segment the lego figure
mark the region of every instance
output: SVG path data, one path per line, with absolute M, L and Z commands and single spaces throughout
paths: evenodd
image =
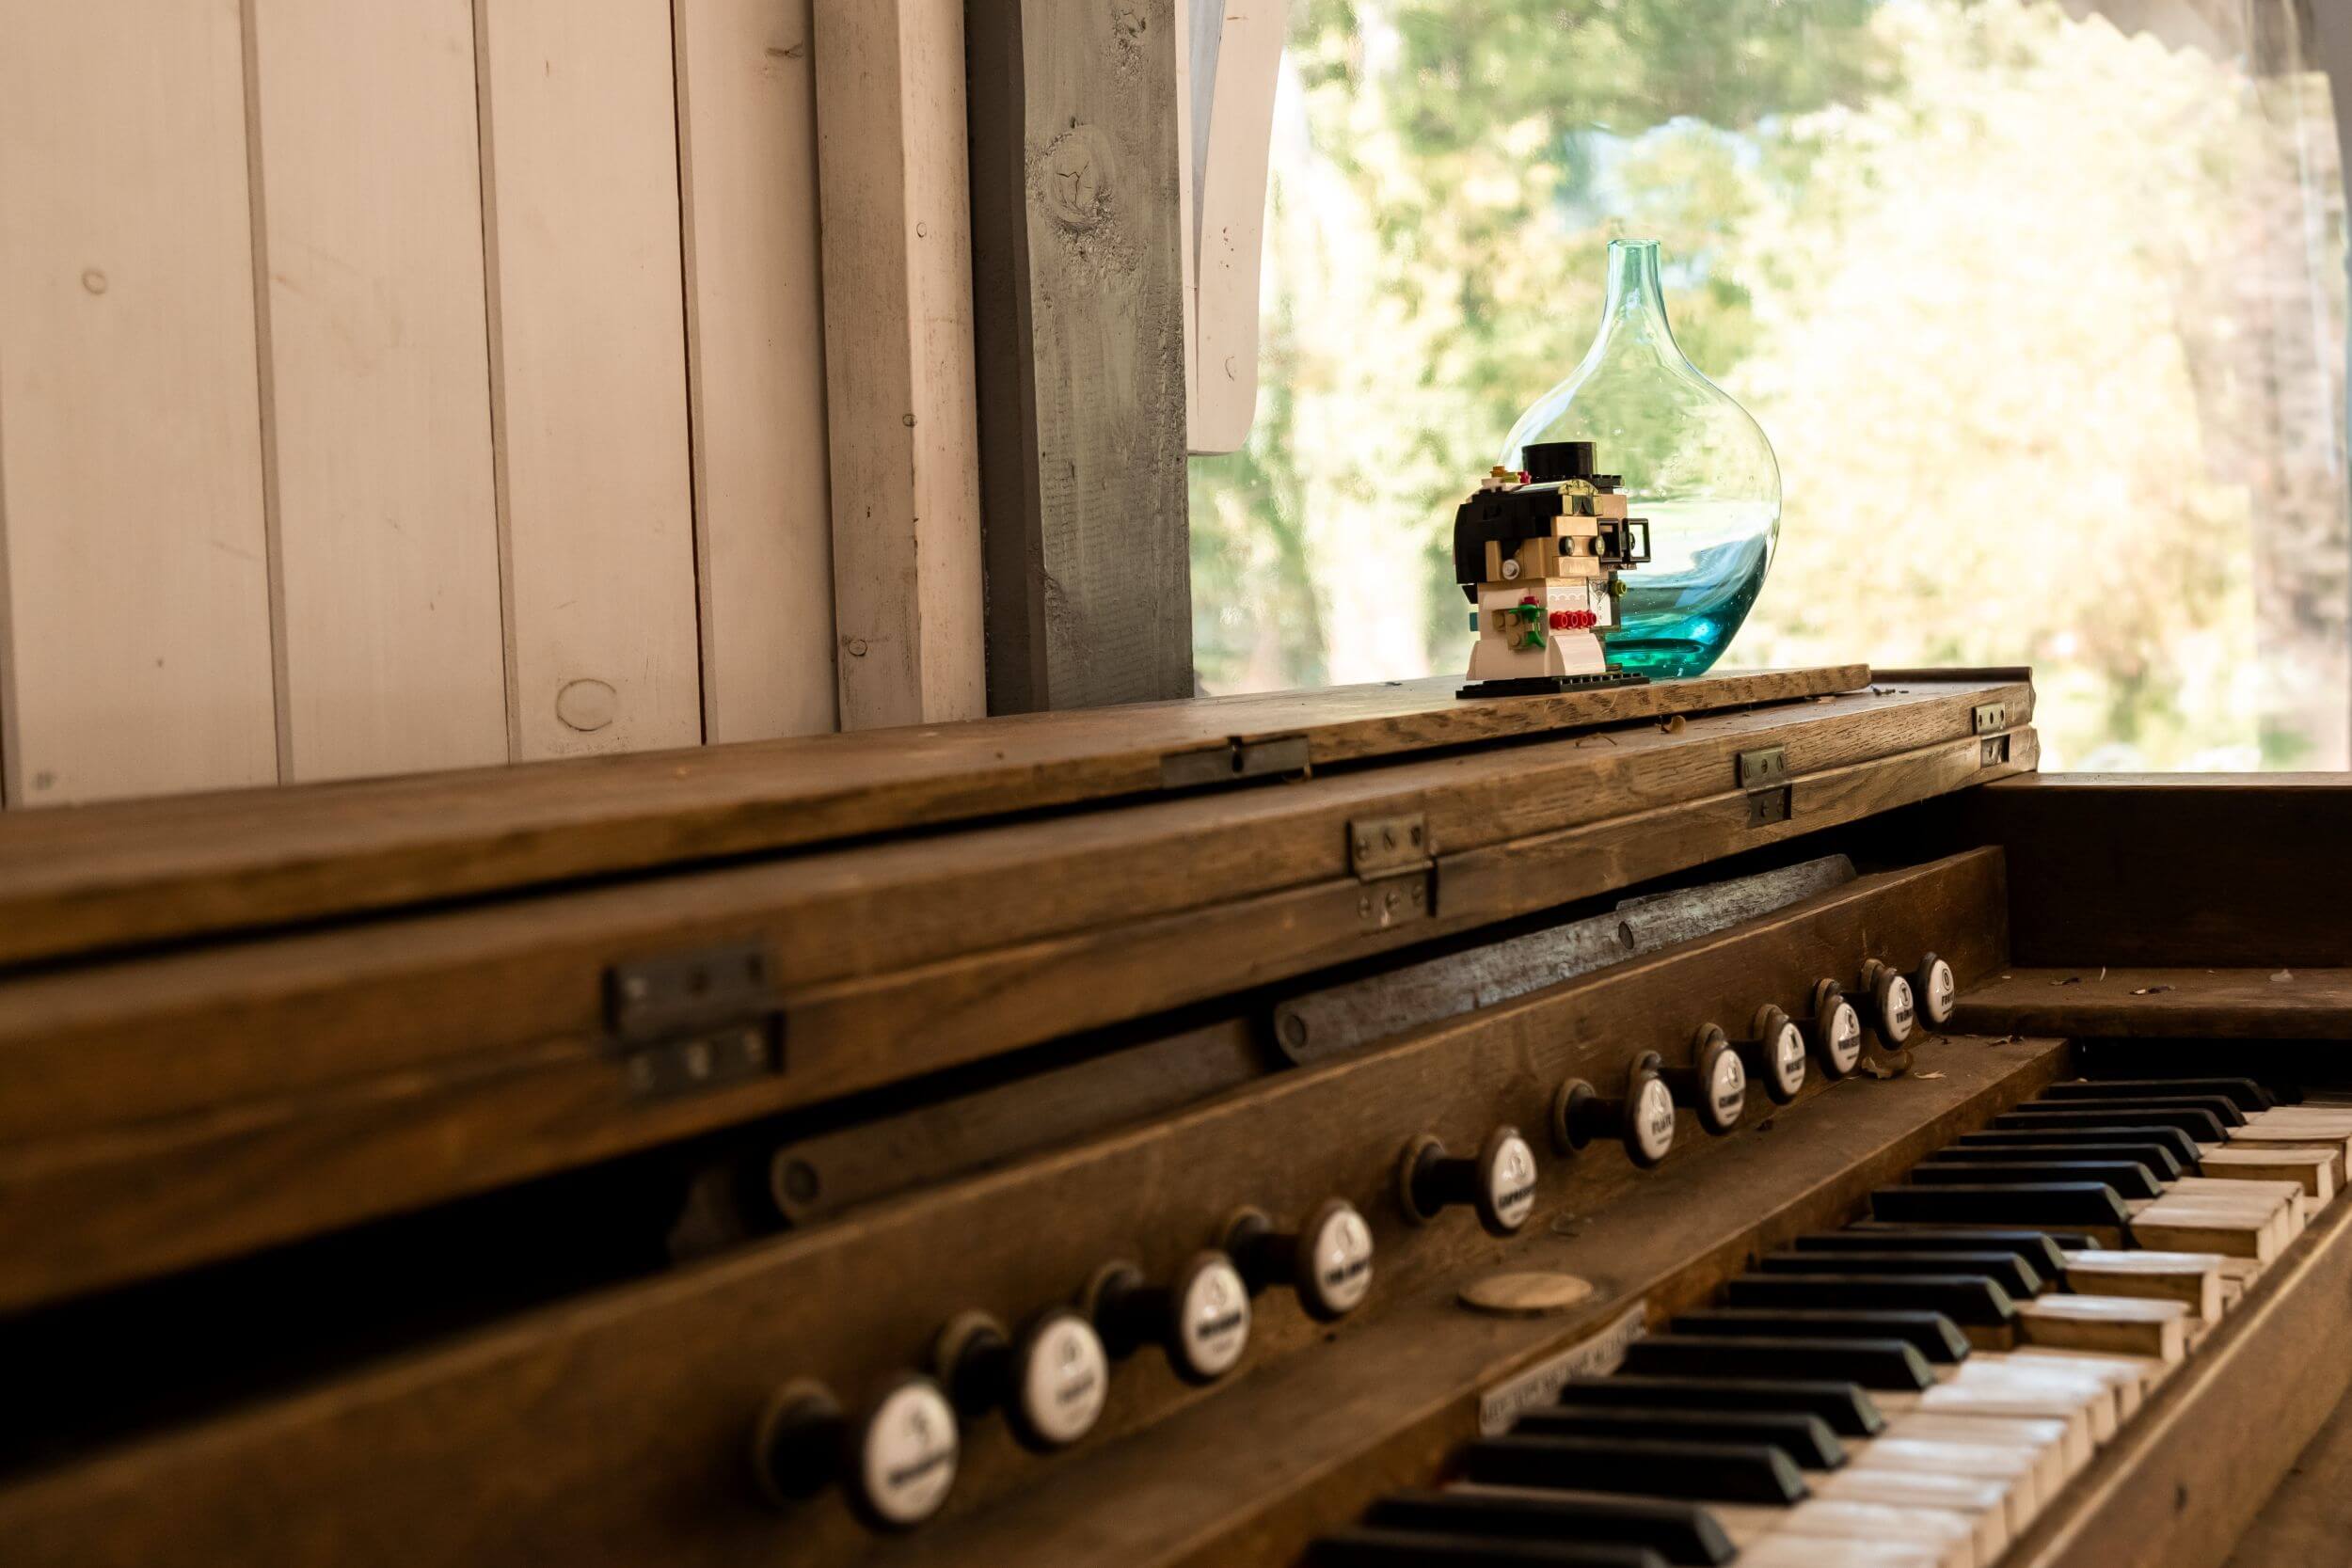
M 1597 474 L 1592 442 L 1535 443 L 1525 448 L 1526 471 L 1515 474 L 1497 467 L 1459 509 L 1454 523 L 1455 577 L 1473 606 L 1470 623 L 1476 635 L 1462 697 L 1513 695 L 1645 683 L 1647 677 L 1609 665 L 1601 638 L 1618 625 L 1619 572 L 1650 560 L 1646 520 L 1629 517 L 1618 476 Z

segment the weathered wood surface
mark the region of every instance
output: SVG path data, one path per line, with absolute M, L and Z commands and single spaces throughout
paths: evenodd
M 2285 1478 L 2263 1503 L 2227 1558 L 2227 1568 L 2305 1568 L 2340 1560 L 2352 1537 L 2352 1402 L 2341 1402 L 2294 1462 Z
M 865 1561 L 879 1549 L 830 1497 L 785 1521 L 753 1500 L 742 1450 L 752 1422 L 771 1390 L 792 1376 L 818 1375 L 853 1401 L 916 1358 L 942 1322 L 969 1307 L 1016 1320 L 1075 1289 L 1109 1257 L 1168 1271 L 1247 1202 L 1290 1217 L 1336 1193 L 1372 1218 L 1381 1253 L 1375 1304 L 1333 1337 L 1280 1294 L 1261 1298 L 1247 1375 L 1212 1391 L 1184 1389 L 1152 1354 L 1120 1367 L 1101 1434 L 1057 1461 L 1023 1454 L 996 1422 L 973 1429 L 954 1510 L 967 1515 L 1015 1485 L 1023 1494 L 966 1532 L 950 1518 L 876 1561 L 1266 1562 L 1468 1433 L 1477 1387 L 1572 1339 L 1645 1291 L 1658 1312 L 1693 1299 L 1754 1247 L 1848 1215 L 1871 1184 L 2051 1078 L 2062 1055 L 2054 1042 L 1938 1041 L 1920 1048 L 1941 1076 L 1815 1085 L 1791 1108 L 1752 1104 L 1743 1132 L 1706 1140 L 1687 1113 L 1666 1165 L 1640 1174 L 1613 1143 L 1544 1164 L 1544 1215 L 1516 1242 L 1494 1243 L 1460 1213 L 1413 1228 L 1395 1211 L 1392 1162 L 1416 1132 L 1468 1147 L 1502 1120 L 1537 1136 L 1563 1075 L 1612 1082 L 1638 1051 L 1686 1054 L 1692 1016 L 1744 1016 L 1764 999 L 1793 1005 L 1819 976 L 1936 946 L 1970 980 L 2000 961 L 2002 912 L 1995 856 L 1977 855 L 1853 884 L 1807 905 L 1317 1068 L 1283 1073 L 1148 1125 L 929 1191 L 655 1280 L 534 1314 L 449 1346 L 0 1490 L 0 1531 L 14 1562 L 163 1565 L 254 1559 L 353 1568 L 551 1557 L 580 1562 L 739 1562 L 787 1548 L 797 1563 Z M 1605 1311 L 1539 1323 L 1466 1317 L 1450 1305 L 1465 1273 L 1503 1262 L 1580 1273 L 1603 1287 Z
M 2352 773 L 2241 775 L 2040 775 L 1982 792 L 1969 800 L 1964 819 L 1979 840 L 2007 844 L 2012 850 L 2018 960 L 2038 965 L 2243 966 L 2342 963 L 2352 950 L 2352 901 L 2344 897 L 2344 868 L 2352 863 Z
M 0 988 L 0 1064 L 40 1091 L 0 1101 L 0 1181 L 45 1197 L 0 1210 L 0 1302 L 44 1298 L 753 1119 L 1613 889 L 1944 792 L 1989 776 L 1966 730 L 1969 694 L 1854 697 L 1802 708 L 1724 715 L 1588 747 L 1572 738 L 1345 774 L 1278 790 L 1189 800 L 338 930 L 231 949 L 86 968 Z M 679 1101 L 633 1101 L 605 1038 L 604 974 L 617 960 L 746 937 L 765 945 L 781 988 L 787 1070 Z M 1346 821 L 1403 805 L 1423 812 L 1435 848 L 1438 915 L 1364 918 L 1373 891 L 1348 872 Z M 1757 828 L 1730 779 L 1734 752 L 1767 740 L 1787 745 L 1795 775 L 1793 817 Z M 2016 731 L 2009 768 L 2031 766 L 2031 731 Z M 301 1183 L 277 1180 L 291 1161 L 310 1173 Z
M 1200 752 L 1216 760 L 1236 741 L 1303 736 L 1311 767 L 1507 737 L 1858 690 L 1868 683 L 1867 666 L 1755 672 L 1556 697 L 1460 702 L 1453 679 L 1129 706 L 1115 710 L 759 742 L 633 756 L 575 759 L 528 769 L 501 768 L 135 802 L 0 821 L 0 965 L 739 855 L 1160 791 L 1164 757 Z
M 2094 965 L 2015 969 L 1960 999 L 1954 1025 L 1982 1032 L 2063 1033 L 2076 1036 L 2307 1040 L 2352 1037 L 2352 968 L 2208 969 L 2106 967 Z
M 979 428 L 989 585 L 987 672 L 991 712 L 1010 713 L 1181 697 L 1193 692 L 1186 474 L 1186 377 L 1174 0 L 976 0 L 967 10 Z
M 2352 1317 L 2343 1307 L 2352 1289 L 2352 1204 L 2338 1203 L 2278 1259 L 2122 1433 L 2030 1528 L 2003 1560 L 2013 1568 L 2217 1568 L 2352 1384 Z M 2339 1536 L 2323 1558 L 2295 1558 L 2299 1563 L 2341 1560 L 2344 1544 Z
M 985 711 L 982 545 L 972 321 L 972 262 L 961 0 L 820 0 L 815 8 L 825 247 L 826 386 L 834 492 L 832 561 L 842 728 L 852 730 L 979 718 Z

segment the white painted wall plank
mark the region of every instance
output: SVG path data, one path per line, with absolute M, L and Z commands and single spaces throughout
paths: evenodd
M 691 375 L 702 595 L 703 697 L 707 738 L 718 742 L 832 731 L 836 722 L 831 522 L 828 485 L 811 0 L 675 0 Z
M 252 0 L 262 206 L 270 423 L 282 630 L 281 690 L 290 778 L 308 780 L 503 762 L 508 741 L 487 374 L 473 22 L 471 0 L 405 0 L 398 6 L 352 5 L 346 0 Z
M 520 758 L 692 744 L 702 734 L 670 9 L 640 0 L 478 0 L 493 302 L 494 422 L 501 451 L 512 733 Z
M 0 0 L 0 546 L 8 561 L 0 701 L 8 716 L 6 795 L 10 803 L 38 803 L 272 782 L 277 771 L 258 390 L 243 39 L 239 1 Z

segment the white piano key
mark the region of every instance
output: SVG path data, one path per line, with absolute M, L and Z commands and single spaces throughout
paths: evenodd
M 2224 1308 L 2222 1258 L 2219 1254 L 2105 1249 L 2068 1253 L 2065 1282 L 2072 1291 L 2084 1295 L 2121 1296 L 2181 1301 L 2194 1314 L 2209 1321 L 2217 1320 Z
M 2186 1349 L 2185 1327 L 2190 1310 L 2180 1301 L 2079 1294 L 2053 1294 L 2017 1306 L 2020 1338 L 2033 1345 L 2150 1357 L 2169 1363 L 2181 1360 Z
M 1884 1435 L 2008 1448 L 2038 1455 L 2036 1477 L 2044 1496 L 2052 1495 L 2087 1463 L 2067 1445 L 2068 1422 L 2055 1418 L 1997 1417 L 1963 1412 L 1919 1410 L 1892 1420 Z
M 2339 1189 L 2334 1168 L 2339 1157 L 2332 1150 L 2253 1143 L 2235 1143 L 2213 1150 L 2200 1163 L 2206 1177 L 2218 1178 L 2293 1180 L 2301 1186 L 2312 1207 L 2326 1207 Z
M 1756 1540 L 1817 1540 L 1841 1543 L 1876 1542 L 1903 1550 L 1933 1550 L 1942 1568 L 1991 1568 L 1992 1559 L 1981 1556 L 1972 1522 L 1957 1513 L 1856 1501 L 1810 1498 L 1790 1509 L 1774 1511 L 1779 1519 L 1768 1522 Z
M 1898 1468 L 1849 1468 L 1814 1478 L 1813 1490 L 1818 1498 L 1943 1510 L 1968 1520 L 1975 1534 L 1978 1556 L 1985 1562 L 1996 1561 L 2011 1541 L 2015 1529 L 2008 1501 L 2014 1486 L 1998 1479 L 1946 1475 Z
M 1738 1561 L 1741 1568 L 1946 1568 L 1950 1552 L 1934 1546 L 1875 1543 L 1864 1540 L 1842 1541 L 1812 1537 L 1783 1536 L 1775 1534 L 1741 1549 Z
M 2043 1498 L 2036 1477 L 2038 1455 L 1996 1446 L 1882 1436 L 1851 1446 L 1849 1466 L 1837 1476 L 1891 1471 L 2000 1483 L 2006 1489 L 2003 1501 L 2011 1533 L 2022 1531 L 2042 1506 Z

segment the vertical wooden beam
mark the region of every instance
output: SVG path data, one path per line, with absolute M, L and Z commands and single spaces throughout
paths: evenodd
M 811 0 L 674 0 L 700 588 L 705 736 L 714 743 L 832 731 L 837 723 Z
M 989 695 L 992 711 L 1011 712 L 1184 696 L 1192 692 L 1186 471 L 1186 375 L 1181 205 L 1176 24 L 1172 0 L 973 0 L 969 8 L 974 238 L 989 606 Z
M 272 782 L 278 774 L 262 462 L 243 21 L 239 1 L 0 0 L 0 546 L 7 558 L 0 702 L 7 714 L 8 802 L 28 804 Z
M 969 194 L 964 142 L 963 14 L 961 0 L 817 0 L 815 16 L 835 609 L 842 728 L 854 729 L 977 717 L 983 708 L 980 531 L 972 359 Z
M 702 729 L 671 9 L 641 0 L 477 0 L 486 229 L 490 259 L 494 428 L 501 451 L 512 750 L 519 759 L 695 744 Z
M 498 539 L 487 381 L 473 19 L 470 0 L 410 0 L 398 7 L 353 7 L 341 0 L 251 0 L 267 430 L 274 486 L 286 777 L 300 781 L 501 763 L 508 754 Z

